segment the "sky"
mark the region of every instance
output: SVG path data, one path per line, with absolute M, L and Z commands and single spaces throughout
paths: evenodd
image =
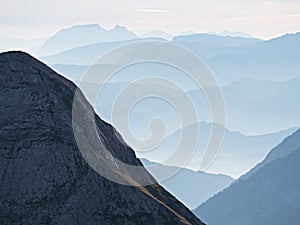
M 107 1 L 97 0 L 87 0 L 83 1 L 75 0 L 53 0 L 49 1 L 45 0 L 1 0 L 0 15 L 0 23 L 1 37 L 15 37 L 29 39 L 50 36 L 63 28 L 79 24 L 98 24 L 105 28 L 109 29 L 118 24 L 125 26 L 130 30 L 135 32 L 141 34 L 150 30 L 161 30 L 175 35 L 179 33 L 187 31 L 206 32 L 220 32 L 226 29 L 232 31 L 240 31 L 251 34 L 252 36 L 265 39 L 269 39 L 287 33 L 294 33 L 300 31 L 300 0 L 183 0 L 111 0 Z

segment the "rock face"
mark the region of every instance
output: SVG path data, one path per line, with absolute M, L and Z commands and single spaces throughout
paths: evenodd
M 19 52 L 0 53 L 0 196 L 0 224 L 78 224 L 83 225 L 110 224 L 203 224 L 188 209 L 161 187 L 156 184 L 143 187 L 128 186 L 115 183 L 101 176 L 90 167 L 82 156 L 75 141 L 72 126 L 72 104 L 76 86 L 37 60 L 25 53 Z M 133 165 L 141 165 L 131 148 L 117 138 L 114 128 L 96 116 L 96 124 L 104 144 L 104 148 L 121 161 Z M 95 114 L 88 102 L 82 97 L 82 107 Z M 153 179 L 148 173 L 146 179 Z

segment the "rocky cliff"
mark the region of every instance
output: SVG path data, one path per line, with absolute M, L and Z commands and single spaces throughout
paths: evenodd
M 0 198 L 0 224 L 61 224 L 65 225 L 124 224 L 204 224 L 183 205 L 159 185 L 138 186 L 136 181 L 128 179 L 128 183 L 136 186 L 122 185 L 111 181 L 101 176 L 91 168 L 82 156 L 75 141 L 72 124 L 72 105 L 76 87 L 73 83 L 59 75 L 45 65 L 24 52 L 8 52 L 0 54 Z M 135 156 L 134 151 L 119 138 L 113 127 L 102 120 L 96 115 L 96 124 L 103 146 L 94 146 L 99 153 L 107 151 L 124 163 L 140 166 L 140 162 Z M 76 125 L 82 128 L 83 135 L 88 144 L 93 145 L 93 141 L 88 134 L 89 130 L 83 123 Z M 82 95 L 80 100 L 81 108 L 89 113 L 95 114 L 92 108 Z M 114 173 L 114 168 L 105 164 L 106 173 Z M 125 180 L 128 178 L 120 173 L 115 175 Z M 145 173 L 146 179 L 153 179 L 149 174 Z M 84 117 L 82 121 L 90 119 Z

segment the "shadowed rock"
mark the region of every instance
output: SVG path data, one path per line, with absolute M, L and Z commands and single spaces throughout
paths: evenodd
M 140 186 L 135 187 L 117 184 L 101 176 L 92 169 L 83 158 L 77 146 L 74 136 L 72 124 L 72 106 L 76 85 L 59 75 L 42 63 L 25 53 L 19 52 L 0 53 L 0 189 L 0 224 L 80 224 L 84 225 L 113 224 L 203 224 L 190 211 L 160 186 L 156 184 L 144 187 Z M 104 122 L 96 115 L 96 124 L 103 146 L 95 146 L 100 153 L 107 151 L 122 162 L 132 165 L 141 166 L 140 162 L 135 156 L 134 151 L 121 140 L 112 126 Z M 83 136 L 90 146 L 93 146 L 93 139 L 87 134 L 88 128 L 83 124 L 78 124 L 83 130 Z M 81 101 L 82 109 L 94 114 L 92 108 L 82 95 Z M 106 166 L 106 171 L 127 180 L 121 173 L 114 173 L 113 167 Z M 145 179 L 153 179 L 149 174 L 145 172 Z M 137 181 L 128 179 L 129 184 Z

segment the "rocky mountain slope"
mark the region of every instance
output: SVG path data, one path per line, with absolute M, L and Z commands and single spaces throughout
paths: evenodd
M 111 173 L 136 186 L 124 185 L 113 182 L 101 176 L 91 168 L 83 158 L 75 141 L 72 125 L 72 101 L 78 101 L 81 109 L 86 115 L 76 127 L 82 131 L 82 137 L 86 142 L 87 148 L 92 148 L 100 154 L 107 151 L 116 158 L 125 163 L 138 166 L 142 165 L 135 155 L 132 149 L 119 139 L 113 127 L 102 120 L 96 115 L 96 122 L 98 134 L 104 146 L 94 146 L 93 139 L 89 134 L 91 128 L 85 125 L 90 122 L 90 115 L 95 115 L 93 109 L 82 95 L 77 99 L 73 99 L 76 86 L 37 60 L 25 53 L 19 52 L 0 53 L 0 189 L 0 224 L 80 224 L 85 225 L 108 224 L 203 224 L 188 209 L 161 187 L 156 184 L 145 186 L 138 186 L 138 182 L 123 174 L 127 171 L 116 172 L 112 159 L 103 162 L 104 173 Z M 146 171 L 144 179 L 153 179 Z
M 300 131 L 298 131 L 284 140 L 281 144 L 274 148 L 262 163 L 257 165 L 254 169 L 234 183 L 228 188 L 213 197 L 196 209 L 195 212 L 199 217 L 209 224 L 214 225 L 222 224 L 231 225 L 250 225 L 254 224 L 259 225 L 265 225 L 270 224 L 275 225 L 286 224 L 295 225 L 299 223 L 300 199 L 300 176 L 297 174 L 300 169 L 300 154 L 299 137 Z M 217 211 L 219 216 L 214 216 Z

